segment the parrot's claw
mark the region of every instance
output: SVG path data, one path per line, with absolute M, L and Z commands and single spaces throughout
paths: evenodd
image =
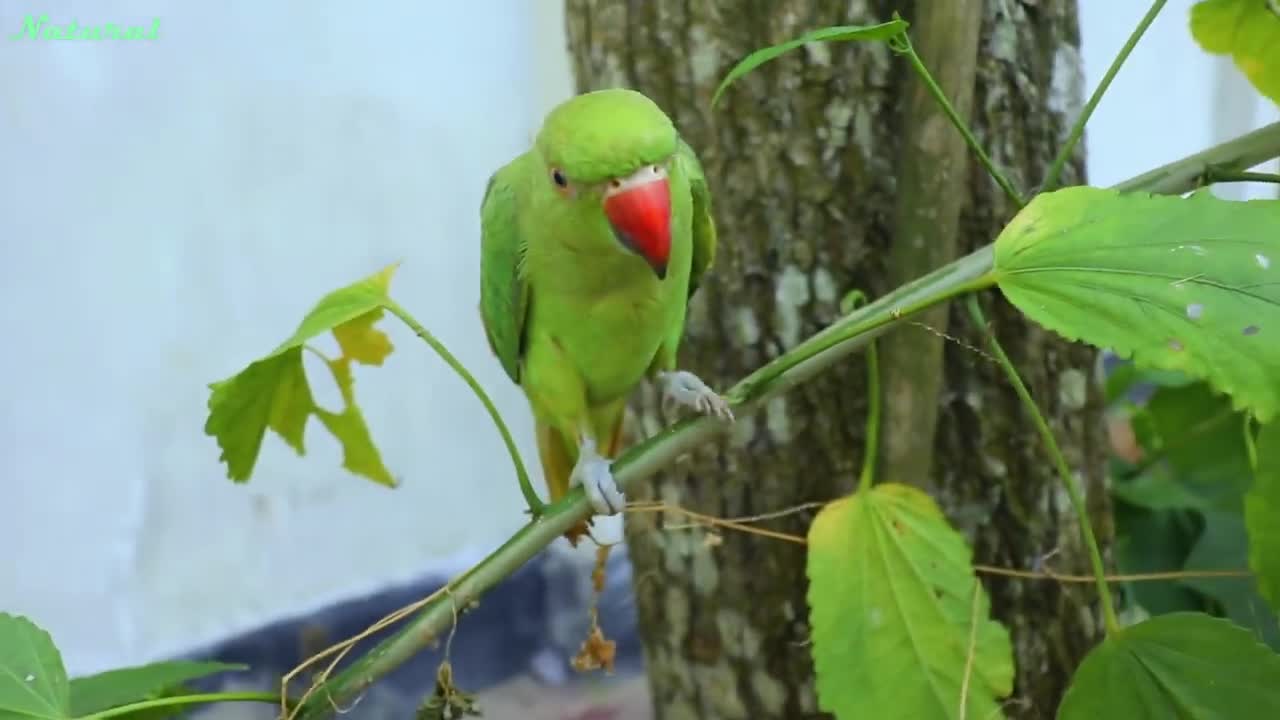
M 703 414 L 715 416 L 731 422 L 735 419 L 727 401 L 709 387 L 693 373 L 686 371 L 665 371 L 658 374 L 658 378 L 663 387 L 663 399 L 664 405 L 672 404 L 689 407 Z
M 581 484 L 596 515 L 610 516 L 619 513 L 625 506 L 626 500 L 624 495 L 617 485 L 611 470 L 611 462 L 597 452 L 594 442 L 583 440 L 580 445 L 579 459 L 573 470 L 570 478 L 571 484 Z

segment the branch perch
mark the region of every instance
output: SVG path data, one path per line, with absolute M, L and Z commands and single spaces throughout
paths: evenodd
M 485 559 L 449 584 L 449 592 L 427 605 L 397 633 L 379 644 L 343 671 L 321 684 L 302 706 L 296 718 L 323 718 L 350 704 L 353 698 L 438 638 L 455 621 L 454 608 L 467 606 L 592 512 L 581 488 L 577 488 L 548 509 L 543 517 L 522 528 Z M 727 394 L 740 418 L 756 412 L 766 401 L 800 385 L 866 345 L 869 341 L 924 309 L 972 291 L 991 286 L 993 248 L 989 244 L 854 311 L 743 379 Z M 1249 168 L 1280 155 L 1280 121 L 1116 185 L 1114 189 L 1176 195 L 1196 188 L 1209 168 L 1235 171 Z M 684 420 L 634 447 L 612 465 L 617 482 L 624 490 L 663 469 L 678 457 L 726 429 L 728 424 L 710 416 Z

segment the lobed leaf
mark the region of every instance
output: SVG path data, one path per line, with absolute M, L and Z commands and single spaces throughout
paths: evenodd
M 965 709 L 969 718 L 990 718 L 1002 715 L 996 699 L 1011 693 L 1014 673 L 1011 642 L 1007 630 L 989 617 L 989 602 L 972 569 L 970 549 L 926 493 L 908 486 L 890 483 L 832 502 L 819 513 L 808 532 L 808 594 L 819 705 L 839 718 L 961 718 L 962 687 L 969 672 Z
M 381 331 L 374 329 L 373 325 L 383 317 L 384 311 L 380 307 L 333 327 L 332 332 L 345 357 L 367 365 L 380 366 L 392 351 L 393 347 L 387 335 Z M 385 299 L 386 288 L 384 286 L 383 293 Z
M 227 463 L 228 477 L 237 482 L 246 482 L 251 475 L 268 427 L 299 454 L 304 454 L 304 433 L 308 419 L 315 414 L 343 447 L 345 469 L 392 488 L 397 483 L 382 461 L 355 400 L 350 362 L 380 366 L 393 349 L 389 337 L 372 326 L 382 317 L 390 282 L 397 265 L 393 265 L 324 297 L 307 314 L 293 335 L 271 352 L 228 379 L 210 384 L 209 411 L 204 433 L 215 437 L 222 451 L 221 460 Z M 302 361 L 303 350 L 315 352 L 304 343 L 325 332 L 332 332 L 343 354 L 337 359 L 325 359 L 346 405 L 340 414 L 327 411 L 317 405 L 310 389 Z
M 715 106 L 723 92 L 734 82 L 760 66 L 806 44 L 817 42 L 850 41 L 886 41 L 901 34 L 909 26 L 905 20 L 896 19 L 891 21 L 871 26 L 834 26 L 811 31 L 791 40 L 754 51 L 732 68 L 722 81 L 713 95 L 711 106 Z
M 69 684 L 61 656 L 50 635 L 25 617 L 0 612 L 0 720 L 59 720 L 71 717 Z
M 1204 191 L 1185 198 L 1129 193 L 1086 187 L 1072 187 L 1036 196 L 997 237 L 994 250 L 995 277 L 1006 298 L 1032 320 L 1068 338 L 1112 349 L 1141 367 L 1180 371 L 1209 383 L 1232 397 L 1234 407 L 1248 409 L 1264 423 L 1280 410 L 1280 200 L 1224 201 Z
M 1094 720 L 1098 718 L 1216 720 L 1280 717 L 1280 657 L 1258 642 L 1249 632 L 1225 620 L 1200 613 L 1179 612 L 1158 616 L 1115 632 L 1090 652 L 1078 668 L 1058 710 L 1058 720 Z
M 352 472 L 372 479 L 387 486 L 393 486 L 397 483 L 383 464 L 361 412 L 354 398 L 352 373 L 350 367 L 351 356 L 344 356 L 327 361 L 345 403 L 344 411 L 336 414 L 317 406 L 314 411 L 324 425 L 340 442 L 344 453 L 343 467 Z
M 140 666 L 118 669 L 72 679 L 70 683 L 71 712 L 78 717 L 144 700 L 183 693 L 182 686 L 192 680 L 223 672 L 248 669 L 246 665 L 215 662 L 167 661 Z M 169 716 L 182 712 L 184 708 L 176 706 L 151 709 Z M 156 717 L 149 710 L 148 717 Z
M 1191 8 L 1190 28 L 1193 37 L 1204 50 L 1213 54 L 1230 55 L 1237 66 L 1259 92 L 1280 105 L 1280 3 L 1275 0 L 1202 0 Z
M 1259 592 L 1270 604 L 1273 609 L 1280 612 L 1280 420 L 1262 426 L 1257 441 L 1257 465 L 1253 484 L 1245 498 L 1245 521 L 1249 539 L 1249 566 L 1257 577 Z

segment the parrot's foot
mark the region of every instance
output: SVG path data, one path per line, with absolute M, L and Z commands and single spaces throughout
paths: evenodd
M 727 401 L 704 383 L 700 378 L 688 371 L 662 371 L 656 376 L 663 387 L 663 396 L 664 404 L 670 403 L 691 408 L 703 414 L 714 415 L 724 420 L 733 421 L 734 417 Z
M 580 439 L 579 458 L 571 474 L 570 480 L 571 484 L 581 484 L 596 514 L 601 515 L 615 515 L 623 509 L 626 503 L 625 496 L 617 486 L 611 470 L 611 461 L 601 456 L 598 452 L 594 440 L 584 437 Z

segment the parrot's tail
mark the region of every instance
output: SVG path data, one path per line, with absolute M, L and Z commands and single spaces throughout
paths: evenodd
M 538 450 L 551 504 L 555 503 L 567 494 L 574 465 L 576 461 L 576 453 L 570 454 L 570 443 L 574 441 L 564 437 L 557 429 L 537 419 L 535 427 Z M 611 430 L 608 434 L 608 440 L 601 449 L 601 454 L 610 459 L 616 458 L 622 449 L 625 412 L 619 412 Z M 568 530 L 564 535 L 575 548 L 581 536 L 589 534 L 590 519 L 579 523 Z

